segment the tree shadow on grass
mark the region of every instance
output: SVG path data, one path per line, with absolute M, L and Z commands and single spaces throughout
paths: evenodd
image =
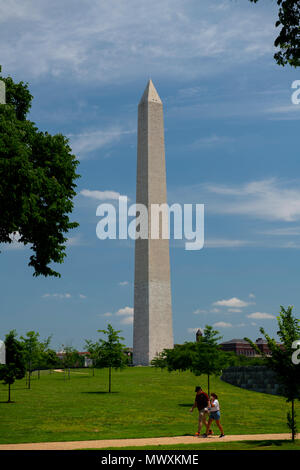
M 28 386 L 21 386 L 17 387 L 11 387 L 11 391 L 14 392 L 12 391 L 23 390 L 28 390 Z M 5 390 L 3 387 L 3 391 Z
M 278 447 L 283 445 L 282 444 L 286 441 L 274 440 L 269 440 L 265 441 L 261 441 L 257 442 L 257 445 L 260 447 L 265 447 L 274 445 Z
M 73 372 L 74 373 L 70 373 L 72 374 L 71 379 L 80 377 L 80 379 L 87 379 L 92 378 L 92 375 L 90 375 Z
M 262 451 L 265 448 L 270 448 L 267 450 L 272 450 L 272 447 L 282 447 L 282 445 L 287 444 L 293 442 L 290 440 L 278 440 L 274 439 L 276 440 L 259 440 L 261 441 L 251 440 L 249 441 L 247 440 L 239 442 L 242 444 L 242 443 L 250 449 L 248 450 L 253 450 L 257 449 L 262 448 Z M 298 450 L 297 446 L 295 450 Z
M 86 392 L 82 392 L 80 393 L 89 394 L 118 394 L 121 392 L 117 391 L 110 391 L 112 392 L 106 391 L 84 391 Z

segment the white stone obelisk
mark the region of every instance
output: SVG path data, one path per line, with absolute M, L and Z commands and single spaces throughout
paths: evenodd
M 153 358 L 165 348 L 173 348 L 172 308 L 171 301 L 169 239 L 151 239 L 151 204 L 163 204 L 167 202 L 164 134 L 163 111 L 162 102 L 151 80 L 149 80 L 138 107 L 138 135 L 136 203 L 145 205 L 148 210 L 148 239 L 137 238 L 135 242 L 135 268 L 134 301 L 133 365 L 148 365 Z
M 5 345 L 4 341 L 0 340 L 0 364 L 6 364 L 6 352 Z M 1 104 L 3 104 L 2 102 Z
M 6 104 L 6 98 L 5 87 L 5 83 L 4 81 L 0 79 L 0 104 Z
M 0 79 L 0 104 L 6 104 L 5 81 L 4 83 L 4 81 Z M 0 340 L 0 364 L 4 364 L 6 363 L 5 358 L 5 345 L 4 341 Z

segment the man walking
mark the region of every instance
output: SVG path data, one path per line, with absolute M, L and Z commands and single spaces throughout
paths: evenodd
M 190 411 L 191 413 L 197 406 L 199 414 L 198 425 L 198 431 L 195 435 L 200 437 L 202 425 L 203 423 L 206 428 L 207 424 L 206 417 L 208 412 L 204 409 L 210 406 L 209 398 L 207 394 L 206 394 L 199 385 L 195 389 L 196 395 L 194 404 Z

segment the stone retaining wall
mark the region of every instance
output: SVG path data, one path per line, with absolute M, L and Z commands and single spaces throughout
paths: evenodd
M 273 371 L 264 366 L 236 366 L 234 367 L 230 367 L 224 370 L 221 377 L 222 380 L 233 385 L 249 390 L 254 391 L 276 395 L 280 395 L 280 386 L 276 381 L 276 377 Z

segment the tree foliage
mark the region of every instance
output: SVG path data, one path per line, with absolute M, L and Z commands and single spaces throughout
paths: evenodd
M 61 134 L 51 135 L 47 132 L 40 132 L 35 124 L 26 118 L 30 109 L 32 98 L 27 85 L 22 82 L 15 84 L 11 77 L 4 78 L 0 76 L 6 86 L 6 104 L 0 105 L 0 205 L 1 209 L 0 232 L 0 243 L 11 243 L 13 239 L 12 234 L 18 235 L 18 241 L 30 245 L 34 254 L 30 258 L 29 264 L 34 270 L 34 276 L 42 275 L 59 277 L 61 275 L 49 266 L 50 263 L 63 263 L 67 239 L 65 235 L 69 230 L 78 226 L 78 222 L 70 222 L 68 214 L 72 212 L 76 186 L 75 181 L 79 176 L 75 171 L 78 163 L 68 144 L 68 139 Z
M 151 362 L 151 364 L 157 367 L 166 368 L 170 371 L 178 370 L 182 371 L 189 370 L 197 376 L 204 374 L 207 375 L 208 394 L 210 390 L 210 379 L 211 375 L 219 375 L 224 367 L 228 364 L 228 358 L 226 353 L 219 348 L 218 341 L 222 338 L 218 335 L 218 331 L 214 330 L 211 326 L 206 326 L 202 337 L 196 342 L 186 342 L 181 345 L 177 345 L 172 349 L 166 349 Z
M 280 31 L 274 43 L 275 47 L 281 49 L 273 55 L 278 65 L 283 65 L 289 64 L 295 67 L 299 67 L 300 63 L 300 0 L 276 0 L 279 7 L 278 15 L 278 19 L 275 24 L 276 27 L 281 27 Z M 256 3 L 260 0 L 250 0 L 251 2 Z
M 96 351 L 95 366 L 99 368 L 108 368 L 109 372 L 109 392 L 111 392 L 111 375 L 112 369 L 122 369 L 126 367 L 128 363 L 128 359 L 125 353 L 125 345 L 120 342 L 125 339 L 119 335 L 120 330 L 114 330 L 111 324 L 107 324 L 107 330 L 98 330 L 99 333 L 103 333 L 107 338 L 107 340 L 100 338 L 96 346 L 94 343 L 94 351 Z
M 60 362 L 57 356 L 56 351 L 47 347 L 46 349 L 42 351 L 40 367 L 42 368 L 40 369 L 54 369 L 54 368 L 59 366 Z
M 43 341 L 39 341 L 39 333 L 32 331 L 28 331 L 25 336 L 21 336 L 20 338 L 22 346 L 24 352 L 24 356 L 26 365 L 26 369 L 28 374 L 28 389 L 32 388 L 31 387 L 31 375 L 33 371 L 41 368 L 46 365 L 47 357 L 47 353 L 48 347 L 50 343 L 51 337 L 49 337 Z
M 94 342 L 90 340 L 86 340 L 85 343 L 85 348 L 86 350 L 89 354 L 89 356 L 88 356 L 91 361 L 93 372 L 93 377 L 94 375 L 94 371 L 97 360 L 99 356 L 99 346 L 100 348 L 99 342 Z
M 25 375 L 25 361 L 23 348 L 21 343 L 17 340 L 16 335 L 16 331 L 12 330 L 7 334 L 5 339 L 6 357 L 6 364 L 0 366 L 0 380 L 8 385 L 8 402 L 11 402 L 11 385 L 17 380 L 22 379 Z
M 38 337 L 39 337 L 39 333 L 35 333 L 34 331 L 29 331 L 24 338 L 22 335 L 20 338 L 22 342 L 22 346 L 23 348 L 26 367 L 28 374 L 28 389 L 32 388 L 31 387 L 31 373 L 36 367 L 38 363 L 39 359 L 39 353 L 40 353 Z
M 63 355 L 61 361 L 63 366 L 65 370 L 68 369 L 68 377 L 70 380 L 70 368 L 81 367 L 83 366 L 84 362 L 84 357 L 80 355 L 78 350 L 75 348 L 71 346 L 64 346 L 63 344 Z
M 276 342 L 275 338 L 271 338 L 265 331 L 264 328 L 260 328 L 261 333 L 265 336 L 271 355 L 268 356 L 258 348 L 256 344 L 249 339 L 245 338 L 257 352 L 265 359 L 267 366 L 275 372 L 278 381 L 281 386 L 281 393 L 286 397 L 287 401 L 292 403 L 292 412 L 288 414 L 288 425 L 292 432 L 292 438 L 294 441 L 296 428 L 295 417 L 294 403 L 296 399 L 300 400 L 300 364 L 294 364 L 292 358 L 294 351 L 293 343 L 300 339 L 300 320 L 293 316 L 293 307 L 289 306 L 286 310 L 282 305 L 280 313 L 277 318 L 278 324 L 278 329 L 277 333 L 280 343 Z

